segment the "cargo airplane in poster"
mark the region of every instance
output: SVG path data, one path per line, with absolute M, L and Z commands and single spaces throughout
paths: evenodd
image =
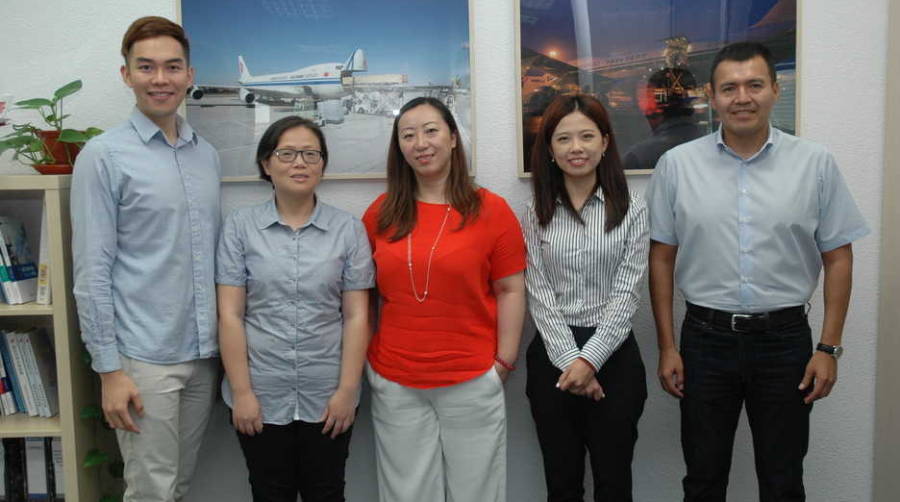
M 206 89 L 236 89 L 242 103 L 251 104 L 262 98 L 290 101 L 308 100 L 323 101 L 339 99 L 351 93 L 353 88 L 345 83 L 345 78 L 351 77 L 354 73 L 368 71 L 364 50 L 356 48 L 344 63 L 324 63 L 309 66 L 292 71 L 253 76 L 250 72 L 242 56 L 238 55 L 238 65 L 239 75 L 238 86 L 195 86 L 188 92 L 193 99 L 201 99 Z

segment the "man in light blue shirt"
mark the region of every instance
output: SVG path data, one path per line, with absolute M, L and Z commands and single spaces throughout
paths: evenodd
M 188 41 L 181 27 L 165 18 L 145 17 L 134 22 L 123 37 L 121 76 L 136 96 L 136 106 L 129 120 L 90 141 L 76 160 L 71 193 L 73 236 L 74 287 L 83 339 L 92 359 L 92 368 L 101 375 L 103 409 L 106 420 L 115 429 L 125 463 L 126 501 L 179 501 L 187 490 L 216 391 L 218 376 L 217 320 L 213 262 L 219 225 L 219 163 L 216 151 L 175 112 L 193 81 Z
M 835 382 L 843 325 L 850 298 L 852 260 L 851 243 L 870 232 L 829 153 L 823 147 L 772 128 L 768 119 L 779 94 L 772 55 L 762 44 L 740 42 L 723 48 L 715 58 L 707 92 L 722 124 L 718 132 L 671 149 L 660 160 L 647 191 L 651 222 L 650 287 L 660 349 L 659 376 L 664 390 L 681 399 L 682 443 L 688 472 L 683 481 L 686 502 L 725 501 L 735 431 L 742 407 L 746 405 L 753 438 L 761 501 L 805 501 L 802 461 L 808 449 L 809 415 L 813 401 L 827 396 Z M 818 349 L 814 352 L 806 308 L 824 266 L 824 321 Z M 680 289 L 688 304 L 679 350 L 675 347 L 672 307 L 674 285 Z

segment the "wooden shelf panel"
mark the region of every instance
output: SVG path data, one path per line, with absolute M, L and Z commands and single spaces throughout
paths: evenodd
M 54 314 L 52 305 L 42 305 L 32 302 L 24 304 L 18 305 L 11 305 L 3 303 L 0 303 L 0 317 L 7 316 L 49 316 Z
M 0 184 L 0 191 L 11 190 L 42 190 L 68 188 L 71 183 L 71 175 L 3 175 Z
M 7 416 L 0 416 L 0 438 L 23 437 L 35 437 L 62 436 L 62 429 L 59 416 L 49 418 L 35 417 L 31 417 L 24 413 L 18 413 Z

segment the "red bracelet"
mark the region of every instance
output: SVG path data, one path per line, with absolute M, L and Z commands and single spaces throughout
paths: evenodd
M 500 355 L 495 355 L 495 361 L 500 364 L 503 368 L 510 372 L 515 370 L 516 366 L 505 361 L 498 356 Z

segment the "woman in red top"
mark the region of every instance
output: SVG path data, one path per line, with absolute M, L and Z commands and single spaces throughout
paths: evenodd
M 500 196 L 473 186 L 454 117 L 442 102 L 433 98 L 417 98 L 404 105 L 394 123 L 387 164 L 388 191 L 372 203 L 363 218 L 373 247 L 377 287 L 381 302 L 379 325 L 368 352 L 380 500 L 392 502 L 444 501 L 475 502 L 505 501 L 505 411 L 502 385 L 517 355 L 525 308 L 525 248 L 521 229 L 513 212 Z

